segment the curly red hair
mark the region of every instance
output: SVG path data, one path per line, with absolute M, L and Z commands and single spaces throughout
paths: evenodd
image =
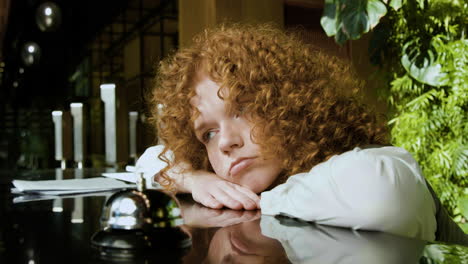
M 271 25 L 237 25 L 223 26 L 203 32 L 196 37 L 192 46 L 181 49 L 160 63 L 152 99 L 152 119 L 160 138 L 164 141 L 165 149 L 159 157 L 170 164 L 162 173 L 167 185 L 172 184 L 164 172 L 179 162 L 189 163 L 193 170 L 212 170 L 204 145 L 197 140 L 193 128 L 194 110 L 189 101 L 195 94 L 194 87 L 199 75 L 204 74 L 209 77 L 223 89 L 228 90 L 224 99 L 229 111 L 242 111 L 253 117 L 254 127 L 252 133 L 253 138 L 261 147 L 264 157 L 279 157 L 283 162 L 282 166 L 284 170 L 276 184 L 284 181 L 286 176 L 310 170 L 313 166 L 333 156 L 360 146 L 375 144 L 383 145 L 388 143 L 386 126 L 358 100 L 357 93 L 363 85 L 354 76 L 348 66 L 337 58 L 328 56 L 313 46 L 306 44 L 295 33 L 287 33 Z M 170 161 L 166 156 L 168 149 L 174 153 Z M 158 111 L 158 104 L 164 105 Z

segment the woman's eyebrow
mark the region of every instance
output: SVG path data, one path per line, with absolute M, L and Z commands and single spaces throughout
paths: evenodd
M 193 123 L 195 134 L 200 131 L 204 129 L 206 126 L 206 122 L 202 121 L 202 115 L 203 115 L 199 108 L 196 106 L 193 107 L 196 108 L 192 110 L 195 112 L 191 113 L 194 115 Z M 194 101 L 192 101 L 196 98 L 192 98 L 191 100 L 191 104 L 194 104 Z
M 196 119 L 194 123 L 194 128 L 195 134 L 197 134 L 204 130 L 207 126 L 207 123 L 202 121 L 200 122 L 196 122 Z
M 197 125 L 194 127 L 195 132 L 196 131 L 200 131 L 203 130 L 204 127 L 206 127 L 206 123 L 202 123 Z

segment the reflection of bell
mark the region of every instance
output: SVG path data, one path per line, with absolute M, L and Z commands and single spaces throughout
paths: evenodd
M 108 257 L 134 257 L 149 254 L 153 255 L 162 250 L 166 252 L 172 250 L 177 252 L 190 247 L 191 241 L 187 234 L 177 227 L 183 223 L 178 205 L 172 197 L 160 191 L 144 189 L 145 184 L 143 176 L 141 177 L 138 186 L 138 190 L 124 190 L 116 193 L 109 197 L 104 206 L 101 218 L 101 224 L 102 230 L 94 234 L 92 238 L 92 245 L 100 251 L 100 255 Z

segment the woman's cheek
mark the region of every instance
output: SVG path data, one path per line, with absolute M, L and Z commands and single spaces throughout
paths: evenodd
M 226 178 L 227 175 L 223 169 L 223 164 L 220 158 L 214 153 L 208 149 L 208 157 L 211 165 L 214 171 L 219 177 Z

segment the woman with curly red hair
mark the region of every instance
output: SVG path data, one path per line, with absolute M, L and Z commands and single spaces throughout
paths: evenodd
M 388 146 L 386 125 L 369 110 L 365 108 L 357 96 L 361 85 L 344 63 L 303 42 L 294 34 L 288 34 L 270 25 L 231 25 L 205 31 L 196 37 L 192 46 L 181 49 L 160 64 L 152 99 L 154 123 L 163 145 L 148 149 L 137 164 L 139 170 L 154 178 L 169 191 L 191 193 L 195 201 L 212 208 L 254 209 L 261 208 L 263 214 L 284 214 L 329 225 L 376 230 L 433 240 L 436 227 L 435 215 L 436 207 L 430 191 L 415 160 L 404 149 Z

